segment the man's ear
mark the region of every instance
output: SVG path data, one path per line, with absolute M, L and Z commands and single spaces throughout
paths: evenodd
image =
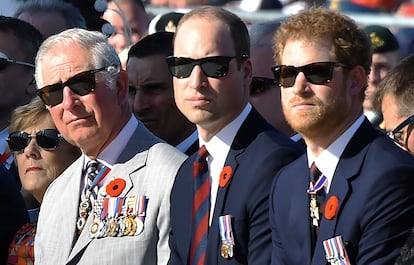
M 352 69 L 350 70 L 351 84 L 350 90 L 351 94 L 351 95 L 356 96 L 360 94 L 361 92 L 365 87 L 367 80 L 366 72 L 364 68 L 363 67 L 358 65 L 359 66 L 356 66 Z
M 124 69 L 120 69 L 120 71 L 118 74 L 116 81 L 116 85 L 118 100 L 120 104 L 124 104 L 127 103 L 128 99 L 128 94 L 129 90 L 128 83 L 128 77 L 127 73 Z

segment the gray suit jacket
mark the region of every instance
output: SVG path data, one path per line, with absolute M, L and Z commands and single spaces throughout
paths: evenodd
M 35 241 L 35 264 L 47 265 L 66 264 L 146 264 L 166 264 L 170 254 L 168 243 L 168 235 L 170 228 L 169 214 L 170 206 L 169 198 L 171 189 L 176 173 L 184 160 L 186 156 L 170 145 L 161 142 L 140 124 L 127 145 L 124 151 L 110 172 L 108 177 L 123 178 L 126 182 L 126 187 L 118 197 L 139 196 L 143 195 L 147 196 L 148 200 L 143 232 L 137 236 L 107 237 L 90 239 L 89 228 L 92 223 L 92 214 L 90 214 L 85 227 L 77 240 L 76 237 L 76 223 L 78 214 L 79 198 L 83 166 L 83 157 L 79 158 L 50 185 L 41 206 Z

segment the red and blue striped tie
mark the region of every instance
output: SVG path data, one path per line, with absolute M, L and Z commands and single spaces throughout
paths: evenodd
M 208 171 L 208 167 L 206 159 L 209 153 L 204 145 L 198 150 L 196 159 L 193 165 L 193 171 L 194 193 L 192 215 L 193 224 L 192 227 L 192 236 L 190 256 L 190 265 L 204 265 L 207 246 L 207 238 L 209 223 L 210 197 L 210 181 Z

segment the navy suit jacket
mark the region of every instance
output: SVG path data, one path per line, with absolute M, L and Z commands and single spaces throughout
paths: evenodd
M 306 191 L 309 185 L 309 171 L 306 153 L 280 172 L 272 186 L 270 204 L 270 222 L 272 229 L 272 264 L 283 265 L 322 265 L 327 263 L 322 241 L 340 235 L 342 236 L 350 261 L 352 265 L 371 265 L 392 264 L 398 255 L 400 248 L 407 238 L 414 220 L 414 157 L 396 146 L 388 137 L 373 128 L 369 121 L 365 120 L 348 143 L 338 163 L 329 192 L 326 197 L 328 201 L 333 195 L 337 197 L 339 201 L 336 214 L 329 220 L 323 215 L 313 257 L 311 251 L 311 238 L 309 206 L 309 196 Z
M 0 208 L 2 212 L 0 215 L 0 264 L 6 264 L 7 260 L 9 246 L 15 234 L 21 226 L 29 221 L 28 214 L 22 197 L 14 178 L 9 171 L 5 168 L 3 164 L 0 164 Z
M 211 225 L 209 229 L 207 251 L 205 264 L 269 264 L 271 252 L 271 237 L 268 219 L 268 201 L 270 186 L 277 171 L 283 166 L 297 158 L 303 150 L 286 136 L 274 129 L 253 109 L 249 114 L 236 135 L 226 159 L 225 166 L 231 166 L 233 172 L 230 182 L 223 188 L 219 187 Z M 188 264 L 191 239 L 191 218 L 193 195 L 192 166 L 196 155 L 192 155 L 184 163 L 177 176 L 171 193 L 171 224 L 170 243 L 171 253 L 169 265 Z M 222 259 L 220 249 L 221 243 L 218 220 L 220 215 L 232 215 L 232 227 L 235 240 L 234 258 L 230 259 Z

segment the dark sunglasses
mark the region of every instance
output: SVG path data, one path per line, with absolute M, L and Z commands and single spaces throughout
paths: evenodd
M 410 116 L 402 122 L 394 129 L 393 130 L 386 133 L 394 142 L 403 147 L 406 147 L 406 140 L 404 139 L 401 131 L 407 126 L 409 126 L 414 123 L 414 114 L 413 114 Z M 407 134 L 408 136 L 409 132 L 407 132 Z
M 241 56 L 217 56 L 207 57 L 199 59 L 195 59 L 183 57 L 176 57 L 170 56 L 166 58 L 169 68 L 171 75 L 181 79 L 186 78 L 190 76 L 193 69 L 196 65 L 199 65 L 205 75 L 209 77 L 215 78 L 219 78 L 223 77 L 227 75 L 229 70 L 229 64 L 232 59 L 236 58 L 240 60 L 248 59 L 248 55 L 243 55 Z
M 290 87 L 294 85 L 297 75 L 301 72 L 303 73 L 308 81 L 313 84 L 320 85 L 328 84 L 332 81 L 333 71 L 334 67 L 338 67 L 351 68 L 347 65 L 342 63 L 336 62 L 317 62 L 298 67 L 285 65 L 278 65 L 271 68 L 273 72 L 274 76 L 277 81 L 279 86 L 284 87 Z
M 17 152 L 22 150 L 28 146 L 32 138 L 35 138 L 38 146 L 46 150 L 55 150 L 59 145 L 60 141 L 62 137 L 60 133 L 55 129 L 45 129 L 38 132 L 35 135 L 31 135 L 23 131 L 17 131 L 10 133 L 7 139 L 8 145 L 11 152 Z
M 250 95 L 253 96 L 261 94 L 274 86 L 278 85 L 278 82 L 274 79 L 267 78 L 263 77 L 252 77 L 252 80 L 250 86 Z
M 0 52 L 0 71 L 4 70 L 5 69 L 10 65 L 12 64 L 16 64 L 26 66 L 33 68 L 36 66 L 30 63 L 20 61 L 16 61 L 11 59 L 4 53 Z
M 45 105 L 50 106 L 54 106 L 60 104 L 63 100 L 63 91 L 64 87 L 68 87 L 75 93 L 80 96 L 84 96 L 94 91 L 96 83 L 95 74 L 102 71 L 108 71 L 118 66 L 106 66 L 101 68 L 92 70 L 85 71 L 77 74 L 64 82 L 60 82 L 53 84 L 45 86 L 37 90 L 37 94 L 41 99 Z

